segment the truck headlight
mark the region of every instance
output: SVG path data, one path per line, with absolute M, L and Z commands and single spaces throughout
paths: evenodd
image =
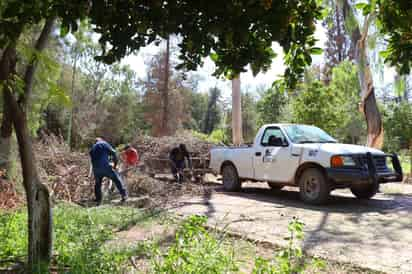
M 352 157 L 348 156 L 342 156 L 336 155 L 331 157 L 331 167 L 346 167 L 354 167 L 356 166 L 356 162 L 354 161 Z

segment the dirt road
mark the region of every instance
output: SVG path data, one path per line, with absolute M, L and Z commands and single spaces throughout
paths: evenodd
M 196 197 L 184 197 L 175 210 L 184 215 L 197 213 L 209 216 L 210 224 L 222 227 L 227 225 L 229 229 L 253 239 L 266 241 L 281 245 L 285 243 L 284 237 L 288 235 L 287 224 L 295 216 L 305 223 L 305 240 L 303 244 L 303 249 L 310 254 L 343 262 L 348 262 L 371 269 L 400 274 L 412 273 L 412 185 L 390 184 L 382 186 L 382 192 L 369 201 L 361 201 L 354 198 L 349 191 L 339 191 L 333 192 L 331 202 L 325 206 L 309 206 L 300 201 L 297 190 L 292 188 L 279 191 L 272 191 L 263 184 L 249 183 L 244 185 L 242 192 L 236 193 L 227 193 L 219 186 L 212 192 Z

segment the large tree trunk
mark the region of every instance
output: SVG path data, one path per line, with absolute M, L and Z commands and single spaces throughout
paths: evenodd
M 384 136 L 382 119 L 377 104 L 374 89 L 372 75 L 368 60 L 367 49 L 367 42 L 368 30 L 370 22 L 370 14 L 365 19 L 362 35 L 360 39 L 357 43 L 357 50 L 356 59 L 358 66 L 358 71 L 361 90 L 361 96 L 360 109 L 364 114 L 367 124 L 367 146 L 381 149 L 383 145 L 383 138 Z
M 234 145 L 239 145 L 243 143 L 242 130 L 242 121 L 241 102 L 240 81 L 240 79 L 238 75 L 236 78 L 232 79 L 232 139 Z

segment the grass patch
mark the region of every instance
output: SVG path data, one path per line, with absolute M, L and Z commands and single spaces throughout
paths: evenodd
M 105 248 L 104 243 L 113 238 L 116 231 L 124 229 L 136 224 L 149 226 L 154 219 L 151 214 L 133 208 L 105 206 L 94 208 L 84 208 L 76 206 L 64 204 L 60 204 L 54 208 L 53 212 L 54 216 L 54 248 L 53 267 L 57 272 L 64 273 L 69 269 L 69 273 L 120 273 L 125 267 L 125 263 L 130 256 L 136 252 L 137 247 L 130 247 L 123 249 L 109 250 Z M 0 260 L 9 260 L 26 257 L 27 243 L 27 214 L 25 208 L 14 212 L 0 213 L 0 238 L 5 240 L 0 241 Z
M 54 208 L 54 248 L 53 271 L 59 273 L 197 273 L 203 274 L 212 273 L 323 273 L 379 273 L 357 268 L 349 265 L 323 261 L 306 255 L 301 251 L 299 243 L 303 238 L 303 224 L 296 219 L 289 224 L 289 246 L 283 247 L 264 246 L 242 239 L 229 236 L 223 232 L 206 227 L 206 216 L 191 216 L 182 220 L 174 218 L 169 215 L 148 213 L 134 208 L 107 206 L 87 208 L 64 204 L 60 204 Z M 14 212 L 0 213 L 0 238 L 5 240 L 0 241 L 0 260 L 25 258 L 27 245 L 27 215 L 24 209 Z M 149 240 L 134 241 L 134 243 L 114 248 L 108 242 L 117 240 L 121 230 L 128 229 L 134 224 L 149 231 L 159 225 L 174 229 L 171 234 L 160 233 Z

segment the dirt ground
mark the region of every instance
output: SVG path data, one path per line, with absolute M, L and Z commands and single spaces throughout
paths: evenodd
M 305 239 L 303 243 L 303 249 L 310 254 L 332 260 L 356 265 L 384 272 L 401 274 L 412 273 L 412 185 L 400 184 L 387 184 L 381 187 L 382 193 L 378 193 L 373 199 L 366 201 L 357 200 L 349 191 L 341 190 L 333 192 L 330 204 L 322 206 L 313 206 L 307 205 L 300 201 L 297 189 L 289 188 L 279 191 L 272 191 L 262 183 L 245 183 L 241 192 L 235 193 L 224 192 L 221 186 L 216 186 L 213 190 L 198 196 L 183 197 L 178 204 L 173 207 L 173 211 L 183 215 L 196 214 L 203 214 L 209 216 L 209 223 L 245 236 L 251 239 L 282 245 L 286 243 L 284 237 L 288 236 L 287 225 L 294 216 L 305 222 Z

